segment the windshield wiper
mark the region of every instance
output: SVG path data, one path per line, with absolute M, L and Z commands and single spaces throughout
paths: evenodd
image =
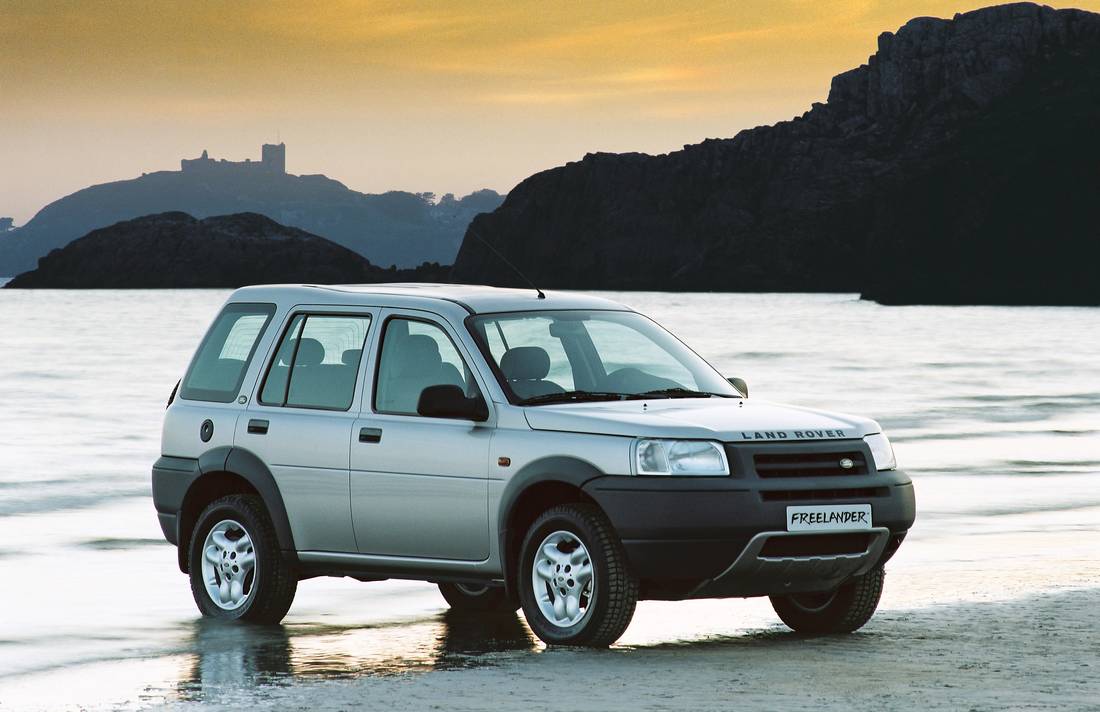
M 709 397 L 733 397 L 733 396 L 715 393 L 698 391 L 681 387 L 675 387 L 671 388 L 661 389 L 644 392 L 636 395 L 640 397 L 688 398 Z
M 604 392 L 581 390 L 576 390 L 557 393 L 551 393 L 534 396 L 519 401 L 519 405 L 534 405 L 558 403 L 621 400 L 634 397 L 630 394 L 611 392 Z

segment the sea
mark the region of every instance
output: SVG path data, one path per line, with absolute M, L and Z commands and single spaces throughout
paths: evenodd
M 0 290 L 0 709 L 135 708 L 194 699 L 232 707 L 263 687 L 365 675 L 402 675 L 491 663 L 499 656 L 536 655 L 543 649 L 518 615 L 481 623 L 450 614 L 434 586 L 413 582 L 360 583 L 346 579 L 304 580 L 283 627 L 213 626 L 200 619 L 172 547 L 162 540 L 150 496 L 150 467 L 158 456 L 161 422 L 167 399 L 206 327 L 229 294 L 227 290 L 133 291 Z M 727 375 L 746 379 L 751 398 L 866 415 L 878 420 L 892 439 L 900 465 L 916 482 L 918 522 L 890 566 L 882 608 L 899 610 L 1008 599 L 1100 584 L 1100 308 L 879 306 L 848 294 L 602 293 L 655 318 Z M 638 649 L 783 630 L 764 599 L 641 603 L 633 623 L 618 645 Z

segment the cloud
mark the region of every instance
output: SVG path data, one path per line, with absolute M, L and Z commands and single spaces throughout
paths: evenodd
M 359 43 L 394 38 L 414 38 L 422 40 L 429 37 L 450 34 L 476 26 L 479 20 L 478 13 L 460 9 L 461 5 L 417 9 L 401 5 L 391 6 L 381 3 L 332 0 L 328 2 L 299 3 L 295 2 L 255 3 L 247 7 L 251 22 L 256 29 L 289 38 L 308 41 L 318 38 L 337 43 Z
M 635 97 L 673 93 L 678 94 L 704 91 L 713 85 L 714 73 L 703 68 L 679 66 L 657 66 L 652 67 L 579 76 L 568 76 L 524 82 L 520 88 L 507 90 L 486 92 L 479 96 L 481 102 L 522 105 L 577 104 L 614 101 Z

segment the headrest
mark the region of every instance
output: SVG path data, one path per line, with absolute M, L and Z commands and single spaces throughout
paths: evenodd
M 393 319 L 388 322 L 386 329 L 386 339 L 401 339 L 409 337 L 409 321 L 405 319 Z
M 362 349 L 348 349 L 343 352 L 341 358 L 342 363 L 347 366 L 357 366 L 360 360 Z
M 302 338 L 299 344 L 295 363 L 298 365 L 312 366 L 321 364 L 324 359 L 325 353 L 324 347 L 318 340 L 310 338 Z
M 499 365 L 504 375 L 509 381 L 542 380 L 548 375 L 550 367 L 550 359 L 548 353 L 540 347 L 528 346 L 511 348 L 503 354 Z
M 409 336 L 399 341 L 399 353 L 402 359 L 402 371 L 407 373 L 412 372 L 421 373 L 440 366 L 442 362 L 437 342 L 432 337 L 422 334 Z

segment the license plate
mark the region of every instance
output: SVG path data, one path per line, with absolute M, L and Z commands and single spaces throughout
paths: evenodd
M 826 531 L 863 530 L 872 528 L 872 508 L 870 504 L 851 504 L 847 505 L 789 506 L 786 509 L 787 519 L 787 531 L 795 532 L 802 531 Z

